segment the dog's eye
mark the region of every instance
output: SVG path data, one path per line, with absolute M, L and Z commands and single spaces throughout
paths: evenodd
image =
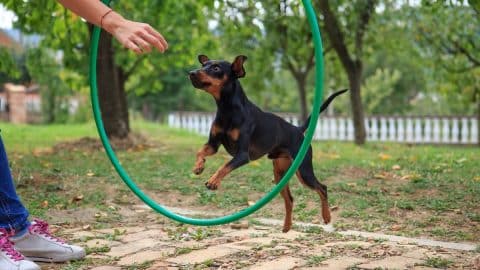
M 219 66 L 214 66 L 213 69 L 214 72 L 220 72 L 221 70 Z

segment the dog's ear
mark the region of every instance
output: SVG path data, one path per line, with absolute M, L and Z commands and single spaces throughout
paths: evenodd
M 209 62 L 209 60 L 208 56 L 204 55 L 198 55 L 198 59 L 201 64 L 204 65 L 208 60 Z
M 245 77 L 246 73 L 244 68 L 243 66 L 244 62 L 248 59 L 247 57 L 243 55 L 238 55 L 233 62 L 231 67 L 237 78 L 240 78 Z

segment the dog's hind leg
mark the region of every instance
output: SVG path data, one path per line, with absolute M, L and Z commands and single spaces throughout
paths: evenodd
M 284 200 L 286 213 L 283 228 L 283 232 L 287 232 L 291 229 L 292 223 L 293 196 L 292 195 L 289 188 L 288 184 L 282 189 L 281 194 Z M 291 164 L 291 159 L 287 157 L 279 157 L 281 158 L 274 159 L 273 162 L 274 179 L 276 184 L 279 182 L 289 168 Z
M 329 207 L 327 190 L 327 186 L 320 183 L 314 174 L 312 162 L 312 151 L 311 146 L 308 151 L 297 172 L 297 177 L 301 183 L 313 190 L 319 194 L 321 200 L 322 212 L 322 216 L 325 223 L 326 224 L 330 223 L 331 219 L 330 209 Z

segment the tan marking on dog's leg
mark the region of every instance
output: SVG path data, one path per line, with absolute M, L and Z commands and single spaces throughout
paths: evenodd
M 193 171 L 196 175 L 198 175 L 202 173 L 204 169 L 204 165 L 206 161 L 205 157 L 215 154 L 216 151 L 213 148 L 213 147 L 208 144 L 206 144 L 197 152 L 195 165 Z
M 223 130 L 218 124 L 214 123 L 213 123 L 211 127 L 210 134 L 211 132 L 211 135 L 215 136 L 222 132 L 223 132 Z
M 281 194 L 284 200 L 285 207 L 286 213 L 284 221 L 283 232 L 287 232 L 291 229 L 292 225 L 293 198 L 290 191 L 288 183 L 282 190 Z M 272 161 L 273 167 L 275 183 L 277 184 L 281 179 L 292 163 L 290 158 L 278 158 Z
M 319 195 L 321 200 L 322 213 L 322 217 L 324 221 L 325 225 L 326 224 L 330 223 L 331 219 L 330 206 L 329 208 L 328 198 L 319 190 L 315 189 L 315 193 L 316 191 Z M 300 173 L 297 170 L 296 175 L 298 179 L 304 186 L 308 187 L 302 177 Z
M 216 171 L 214 175 L 210 178 L 206 184 L 206 185 L 208 189 L 215 190 L 219 188 L 220 184 L 222 179 L 232 171 L 232 168 L 228 165 L 226 164 Z
M 235 128 L 228 131 L 228 135 L 233 141 L 237 141 L 240 135 L 240 130 L 237 128 Z

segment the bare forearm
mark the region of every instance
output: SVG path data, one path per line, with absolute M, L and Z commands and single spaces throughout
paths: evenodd
M 111 9 L 105 5 L 99 0 L 58 0 L 63 6 L 72 11 L 86 20 L 91 23 L 100 26 L 102 16 Z
M 86 20 L 91 23 L 104 28 L 107 31 L 111 33 L 114 31 L 116 26 L 124 20 L 122 16 L 117 13 L 113 11 L 109 12 L 110 8 L 102 3 L 100 0 L 58 0 L 62 5 L 73 12 Z
M 137 53 L 150 52 L 152 46 L 163 52 L 168 48 L 168 44 L 161 34 L 154 29 L 148 24 L 131 21 L 124 18 L 119 14 L 115 12 L 105 5 L 99 0 L 58 0 L 63 6 L 91 23 L 101 27 L 111 34 L 127 48 L 131 49 Z

